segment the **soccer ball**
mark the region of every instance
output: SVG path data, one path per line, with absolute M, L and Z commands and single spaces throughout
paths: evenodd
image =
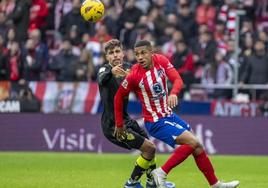
M 87 21 L 92 22 L 96 22 L 100 20 L 103 17 L 105 9 L 103 3 L 99 0 L 85 0 L 82 4 L 80 11 L 81 14 L 83 18 Z

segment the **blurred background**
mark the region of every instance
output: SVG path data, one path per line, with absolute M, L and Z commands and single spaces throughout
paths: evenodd
M 105 18 L 96 23 L 85 22 L 80 15 L 81 0 L 0 0 L 0 151 L 50 151 L 103 152 L 126 152 L 107 142 L 100 131 L 100 119 L 102 110 L 96 78 L 99 67 L 106 62 L 103 51 L 103 44 L 112 38 L 119 38 L 125 48 L 125 61 L 135 64 L 133 46 L 139 39 L 146 39 L 151 41 L 156 52 L 163 54 L 171 61 L 184 80 L 184 87 L 180 95 L 180 105 L 174 110 L 192 124 L 194 131 L 210 154 L 268 155 L 268 118 L 268 1 L 262 0 L 102 0 L 106 8 Z M 129 111 L 134 118 L 138 119 L 142 127 L 141 108 L 134 95 L 130 95 Z M 169 147 L 153 139 L 159 152 L 166 153 L 173 151 Z

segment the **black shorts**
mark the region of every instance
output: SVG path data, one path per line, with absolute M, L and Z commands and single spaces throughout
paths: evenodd
M 139 149 L 142 145 L 144 142 L 145 138 L 149 139 L 148 138 L 148 136 L 144 129 L 140 127 L 136 121 L 132 120 L 131 120 L 127 122 L 126 126 L 126 130 L 128 135 L 126 140 L 122 141 L 117 140 L 114 135 L 114 125 L 112 126 L 102 125 L 103 132 L 105 137 L 111 142 L 118 146 L 122 147 L 126 149 Z

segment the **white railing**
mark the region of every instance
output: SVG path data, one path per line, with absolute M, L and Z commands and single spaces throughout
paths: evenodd
M 253 99 L 256 99 L 256 90 L 268 90 L 268 84 L 242 84 L 244 85 L 238 84 L 193 84 L 192 83 L 191 88 L 204 89 L 232 89 L 233 91 L 233 97 L 237 94 L 237 90 L 242 89 L 250 90 Z

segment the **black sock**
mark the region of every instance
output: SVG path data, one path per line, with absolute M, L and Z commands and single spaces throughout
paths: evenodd
M 131 179 L 134 181 L 136 181 L 140 179 L 140 178 L 146 170 L 147 169 L 148 169 L 151 164 L 151 161 L 146 159 L 141 155 L 137 158 L 135 165 L 135 166 L 131 175 Z
M 144 169 L 137 164 L 135 164 L 135 166 L 132 172 L 131 177 L 132 180 L 135 181 L 139 180 L 140 178 L 143 174 L 145 170 L 146 169 Z
M 152 180 L 153 178 L 152 174 L 151 176 L 151 170 L 152 172 L 155 168 L 156 170 L 156 164 L 154 164 L 150 165 L 151 166 L 147 169 L 146 173 L 147 179 L 148 179 Z

